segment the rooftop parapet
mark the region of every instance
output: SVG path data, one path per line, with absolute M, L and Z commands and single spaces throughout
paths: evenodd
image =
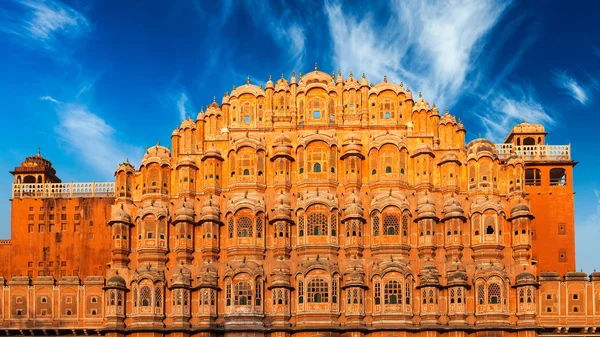
M 115 197 L 115 182 L 72 182 L 70 183 L 46 183 L 20 184 L 14 183 L 12 186 L 12 198 L 68 198 L 91 197 Z
M 495 144 L 496 149 L 498 152 L 498 156 L 501 160 L 510 158 L 513 151 L 519 157 L 526 161 L 571 161 L 571 145 L 516 145 L 505 143 L 502 144 Z

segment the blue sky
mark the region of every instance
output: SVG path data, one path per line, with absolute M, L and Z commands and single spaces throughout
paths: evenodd
M 499 143 L 513 124 L 522 120 L 544 123 L 549 133 L 548 144 L 572 144 L 572 157 L 579 162 L 575 170 L 577 253 L 578 267 L 590 272 L 600 265 L 595 259 L 595 245 L 600 238 L 600 177 L 594 169 L 600 165 L 596 139 L 600 93 L 600 38 L 597 15 L 600 3 L 592 1 L 543 1 L 501 2 L 484 0 L 439 2 L 415 1 L 376 2 L 258 1 L 66 1 L 0 0 L 0 142 L 0 237 L 10 236 L 10 186 L 13 178 L 8 172 L 41 146 L 42 154 L 52 161 L 62 181 L 112 181 L 114 167 L 127 157 L 138 163 L 146 146 L 168 142 L 172 130 L 187 115 L 195 116 L 201 108 L 250 76 L 255 84 L 267 82 L 269 75 L 289 77 L 292 70 L 309 72 L 317 61 L 321 70 L 331 72 L 341 68 L 343 75 L 365 73 L 370 81 L 379 82 L 385 74 L 389 80 L 404 83 L 430 101 L 462 118 L 470 140 L 481 134 Z

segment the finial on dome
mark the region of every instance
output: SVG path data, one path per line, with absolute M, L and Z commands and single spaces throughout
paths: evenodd
M 435 108 L 436 108 L 436 105 L 434 101 L 432 107 Z
M 225 90 L 224 95 L 223 97 L 227 97 L 228 96 L 228 92 L 226 91 Z
M 157 147 L 160 146 L 160 140 L 158 140 L 156 145 Z
M 384 75 L 384 80 L 383 78 L 384 83 L 387 83 L 387 77 L 388 76 Z
M 318 65 L 319 64 L 315 63 L 314 70 L 317 71 L 318 71 Z
M 282 73 L 281 77 L 282 81 L 284 78 L 285 80 L 284 73 Z
M 373 83 L 371 81 L 369 84 L 370 87 L 373 87 Z
M 302 72 L 299 72 L 299 79 L 301 80 L 303 75 Z
M 342 69 L 338 68 L 338 76 L 341 76 L 341 70 Z
M 447 107 L 445 110 L 446 115 L 447 114 L 449 114 L 449 110 Z
M 216 96 L 213 96 L 213 104 L 217 103 L 216 102 Z
M 259 86 L 259 87 L 262 91 L 263 88 L 263 86 L 262 82 Z
M 349 75 L 350 78 L 353 78 L 353 75 L 352 70 Z
M 403 82 L 400 82 L 400 87 L 403 87 L 404 83 L 403 85 Z
M 269 81 L 272 81 L 272 75 L 269 75 Z
M 38 151 L 37 156 L 40 157 L 41 157 L 41 151 L 40 147 L 38 147 Z
M 523 118 L 522 117 L 521 123 L 525 123 L 525 119 Z
M 125 162 L 128 164 L 129 164 L 129 161 L 127 157 Z
M 232 92 L 236 90 L 236 86 L 234 84 L 232 87 Z
M 295 72 L 293 69 L 291 75 L 292 73 L 292 77 L 295 77 Z
M 248 76 L 247 79 L 246 84 L 249 85 L 250 83 L 250 76 Z
M 419 92 L 419 98 L 422 98 L 422 94 L 423 93 Z
M 331 75 L 332 79 L 336 78 L 335 77 L 335 73 L 333 70 Z
M 362 74 L 362 78 L 365 79 L 366 79 L 366 76 L 364 72 Z

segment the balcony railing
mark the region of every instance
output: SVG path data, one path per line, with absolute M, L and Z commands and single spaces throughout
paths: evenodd
M 12 198 L 64 198 L 87 197 L 113 197 L 115 194 L 115 182 L 72 182 L 70 183 L 45 183 L 23 184 L 13 184 L 12 191 Z
M 510 144 L 495 144 L 500 159 L 508 159 L 513 151 L 521 158 L 527 161 L 549 161 L 570 160 L 570 145 L 519 145 L 521 146 Z

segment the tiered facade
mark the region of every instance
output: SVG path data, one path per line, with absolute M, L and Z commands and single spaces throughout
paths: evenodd
M 138 169 L 125 161 L 115 171 L 115 183 L 61 184 L 50 163 L 39 155 L 30 157 L 14 171 L 12 239 L 0 246 L 0 252 L 7 262 L 2 268 L 4 291 L 0 293 L 2 333 L 98 333 L 113 336 L 374 336 L 441 335 L 464 336 L 479 333 L 524 336 L 561 332 L 593 333 L 600 324 L 600 274 L 575 273 L 572 172 L 569 146 L 545 146 L 545 133 L 541 125 L 522 123 L 515 127 L 502 145 L 478 138 L 465 145 L 465 129 L 459 120 L 419 97 L 415 101 L 409 88 L 385 80 L 375 86 L 362 79 L 314 71 L 306 75 L 267 82 L 265 88 L 247 83 L 224 95 L 221 105 L 215 101 L 194 120 L 186 119 L 171 135 L 171 148 L 158 145 L 148 148 Z

